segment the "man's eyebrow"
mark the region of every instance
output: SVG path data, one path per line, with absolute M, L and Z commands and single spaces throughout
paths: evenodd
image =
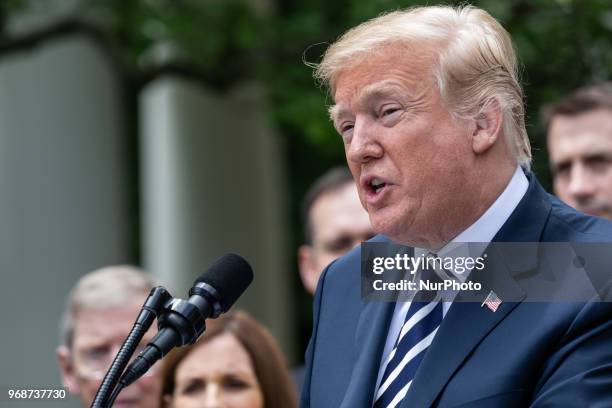
M 408 97 L 405 88 L 400 85 L 390 81 L 384 81 L 368 85 L 363 88 L 359 91 L 358 100 L 363 103 L 377 98 L 393 96 L 405 98 Z
M 389 97 L 399 98 L 407 104 L 421 105 L 424 101 L 428 87 L 422 87 L 417 93 L 411 94 L 407 91 L 405 87 L 393 81 L 383 81 L 367 85 L 361 89 L 357 95 L 357 105 L 366 105 L 372 101 L 378 99 Z M 334 123 L 343 116 L 351 113 L 340 105 L 332 105 L 328 110 L 331 119 Z
M 344 116 L 348 115 L 348 111 L 345 109 L 340 105 L 331 105 L 328 109 L 329 116 L 332 122 L 336 123 L 337 120 L 343 116 Z
M 357 103 L 362 105 L 367 104 L 370 100 L 395 94 L 399 94 L 400 87 L 386 82 L 381 83 L 369 84 L 357 93 Z M 330 118 L 333 122 L 335 122 L 342 117 L 349 114 L 348 110 L 343 108 L 342 105 L 332 105 L 328 110 Z
M 406 108 L 410 107 L 413 110 L 423 110 L 427 104 L 427 94 L 430 89 L 428 85 L 421 85 L 408 88 L 405 85 L 399 84 L 395 81 L 384 81 L 365 86 L 359 93 L 359 102 L 364 105 L 369 104 L 379 99 L 392 98 L 400 102 Z
M 571 160 L 567 159 L 562 159 L 564 160 L 554 161 L 551 160 L 550 164 L 550 168 L 553 173 L 553 174 L 557 173 L 562 169 L 571 167 Z

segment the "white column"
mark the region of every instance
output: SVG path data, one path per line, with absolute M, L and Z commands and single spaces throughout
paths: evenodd
M 251 263 L 255 273 L 255 280 L 237 306 L 247 310 L 271 329 L 288 354 L 293 350 L 291 316 L 290 281 L 287 253 L 285 168 L 279 139 L 267 128 L 263 91 L 253 84 L 237 87 L 229 94 L 221 94 L 205 89 L 197 83 L 175 77 L 163 77 L 148 85 L 141 97 L 141 175 L 143 215 L 143 258 L 145 266 L 174 287 L 178 295 L 185 296 L 194 279 L 215 259 L 226 252 L 238 252 Z
M 54 349 L 58 343 L 58 325 L 66 294 L 82 274 L 103 265 L 124 262 L 128 259 L 128 207 L 125 189 L 126 171 L 123 148 L 124 143 L 119 82 L 104 53 L 86 37 L 73 36 L 46 40 L 36 47 L 3 55 L 0 61 L 0 269 L 2 276 L 0 287 L 0 321 L 2 325 L 2 340 L 0 385 L 60 385 Z

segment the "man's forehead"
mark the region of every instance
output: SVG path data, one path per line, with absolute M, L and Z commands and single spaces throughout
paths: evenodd
M 312 209 L 312 218 L 315 234 L 322 232 L 324 230 L 334 230 L 343 224 L 349 230 L 353 227 L 359 228 L 361 219 L 368 220 L 367 225 L 369 225 L 369 219 L 365 210 L 362 206 L 357 192 L 357 188 L 354 182 L 350 182 L 337 190 L 329 192 L 318 199 Z
M 317 200 L 313 204 L 312 208 L 314 213 L 322 210 L 326 211 L 330 209 L 345 208 L 349 206 L 353 206 L 355 203 L 359 203 L 359 200 L 356 183 L 352 180 L 350 180 L 335 189 L 326 192 L 320 195 Z
M 356 68 L 350 71 L 340 74 L 335 90 L 334 97 L 335 104 L 329 108 L 330 118 L 335 120 L 352 114 L 354 110 L 379 99 L 390 97 L 404 100 L 408 102 L 421 100 L 432 85 L 432 77 L 428 69 L 403 65 L 396 62 L 394 65 L 381 65 L 377 71 L 369 68 Z
M 144 301 L 144 299 L 131 300 L 122 305 L 112 306 L 105 308 L 100 308 L 86 307 L 82 308 L 76 313 L 74 321 L 75 335 L 90 336 L 98 336 L 118 329 L 122 330 L 127 327 L 128 332 L 133 324 Z
M 575 151 L 579 146 L 581 149 L 588 148 L 589 150 L 612 149 L 612 111 L 608 110 L 602 110 L 598 111 L 592 111 L 577 115 L 556 115 L 551 122 L 548 134 L 549 151 L 555 152 L 558 150 L 570 150 Z
M 607 132 L 612 129 L 612 109 L 605 109 L 597 109 L 573 115 L 558 114 L 553 117 L 550 124 L 550 133 L 569 132 L 574 132 L 581 131 L 586 129 L 593 130 L 600 132 Z

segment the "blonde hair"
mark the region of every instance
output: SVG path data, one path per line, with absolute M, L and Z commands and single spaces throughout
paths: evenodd
M 315 78 L 328 87 L 333 95 L 338 77 L 344 70 L 354 67 L 369 58 L 389 52 L 389 46 L 410 45 L 417 49 L 436 47 L 435 62 L 432 68 L 432 75 L 443 100 L 455 118 L 476 118 L 488 104 L 494 101 L 498 103 L 503 114 L 503 130 L 508 146 L 520 165 L 528 170 L 531 160 L 531 149 L 524 121 L 523 93 L 519 81 L 516 55 L 509 35 L 499 22 L 484 10 L 469 6 L 456 7 L 444 6 L 426 7 L 416 7 L 384 14 L 349 30 L 328 48 L 320 64 L 311 64 L 315 69 Z
M 136 296 L 143 296 L 143 303 L 144 298 L 155 284 L 152 277 L 139 268 L 125 265 L 111 266 L 96 270 L 81 277 L 69 294 L 60 325 L 60 342 L 70 348 L 72 344 L 76 316 L 81 309 L 86 308 L 101 310 L 121 305 L 132 300 Z

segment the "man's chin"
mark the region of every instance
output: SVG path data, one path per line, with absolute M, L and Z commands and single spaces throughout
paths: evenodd
M 376 218 L 375 216 L 370 218 L 373 230 L 378 234 L 382 234 L 390 239 L 395 242 L 404 245 L 410 245 L 410 238 L 407 233 L 405 229 L 400 227 L 401 223 L 399 221 L 395 223 L 392 219 L 385 217 Z
M 421 237 L 411 233 L 414 231 L 410 231 L 410 228 L 398 228 L 398 224 L 376 224 L 372 223 L 372 227 L 377 234 L 381 234 L 385 236 L 395 243 L 406 246 L 414 247 L 435 249 L 444 245 L 442 243 L 438 244 L 437 242 L 427 240 Z
M 612 213 L 608 212 L 604 212 L 606 213 L 603 213 L 600 217 L 604 218 L 608 220 L 611 220 L 612 222 Z
M 609 219 L 607 220 L 612 220 L 612 211 L 608 210 L 609 209 L 589 208 L 583 208 L 579 210 L 589 215 Z

